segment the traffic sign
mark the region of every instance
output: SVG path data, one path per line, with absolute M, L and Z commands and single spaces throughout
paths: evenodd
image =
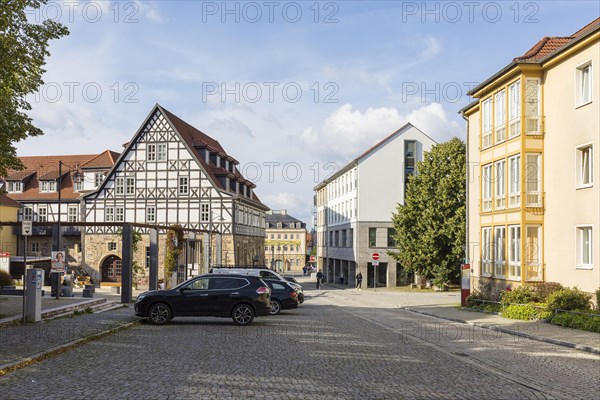
M 379 265 L 379 261 L 377 260 L 373 260 L 372 263 L 372 265 L 376 267 L 377 266 Z
M 32 234 L 32 221 L 24 221 L 26 220 L 22 221 L 22 235 L 25 236 L 31 236 Z
M 376 261 L 379 260 L 379 254 L 377 253 L 373 253 L 372 255 L 372 259 Z

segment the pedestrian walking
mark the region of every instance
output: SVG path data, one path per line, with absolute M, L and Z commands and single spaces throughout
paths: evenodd
M 303 269 L 303 276 L 306 276 L 307 272 L 308 268 L 307 270 L 307 266 L 304 266 Z
M 319 290 L 320 288 L 321 290 L 321 284 L 322 286 L 324 276 L 322 272 L 319 270 L 316 276 L 317 280 L 316 288 Z
M 344 276 L 343 272 L 340 272 L 339 279 L 339 284 L 342 285 L 344 284 Z
M 356 276 L 356 288 L 359 290 L 361 290 L 362 284 L 362 275 L 360 270 Z

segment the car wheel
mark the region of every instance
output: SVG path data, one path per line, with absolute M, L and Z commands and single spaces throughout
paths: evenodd
M 282 308 L 282 306 L 279 300 L 272 300 L 271 305 L 270 315 L 275 315 L 279 314 Z
M 162 303 L 156 303 L 151 306 L 148 313 L 149 322 L 156 325 L 161 325 L 167 323 L 172 317 L 170 308 L 166 304 Z
M 254 311 L 250 305 L 244 304 L 240 304 L 235 307 L 232 312 L 232 318 L 235 324 L 243 326 L 244 325 L 249 325 L 253 321 L 254 317 Z

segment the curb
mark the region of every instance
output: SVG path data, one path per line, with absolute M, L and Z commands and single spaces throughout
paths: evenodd
M 496 325 L 491 325 L 483 323 L 471 322 L 459 319 L 448 317 L 446 317 L 435 314 L 413 309 L 406 307 L 398 307 L 401 309 L 407 311 L 432 317 L 446 320 L 467 325 L 475 326 L 504 333 L 539 341 L 575 349 L 593 354 L 600 355 L 600 348 L 596 348 L 588 346 L 560 340 L 525 333 L 505 328 L 500 327 Z
M 45 309 L 41 310 L 41 320 L 49 320 L 67 313 L 77 310 L 82 306 L 90 306 L 107 302 L 105 298 L 96 298 L 94 299 L 84 300 L 80 302 L 62 306 Z M 7 317 L 0 320 L 0 327 L 17 323 L 23 319 L 22 315 L 15 315 L 17 316 Z
M 60 353 L 69 349 L 69 348 L 73 348 L 92 340 L 96 340 L 113 333 L 116 333 L 122 330 L 128 329 L 141 323 L 141 320 L 139 320 L 130 322 L 83 337 L 52 347 L 49 349 L 36 353 L 20 359 L 16 361 L 0 365 L 0 377 L 14 371 L 25 367 L 32 363 L 38 362 L 51 355 Z

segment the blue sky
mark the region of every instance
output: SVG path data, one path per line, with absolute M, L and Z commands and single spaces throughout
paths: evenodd
M 19 155 L 37 155 L 94 153 L 109 149 L 120 152 L 156 102 L 219 141 L 228 153 L 240 161 L 240 169 L 257 184 L 257 193 L 271 209 L 286 208 L 291 215 L 310 223 L 313 187 L 331 172 L 331 162 L 341 166 L 409 121 L 439 142 L 458 136 L 464 139 L 464 124 L 457 111 L 470 102 L 466 92 L 522 54 L 544 36 L 568 36 L 600 15 L 600 4 L 595 1 L 492 2 L 308 1 L 289 2 L 269 1 L 245 2 L 233 1 L 57 1 L 29 13 L 30 19 L 52 18 L 66 25 L 72 34 L 52 43 L 42 89 L 31 99 L 33 120 L 46 134 L 17 144 Z

